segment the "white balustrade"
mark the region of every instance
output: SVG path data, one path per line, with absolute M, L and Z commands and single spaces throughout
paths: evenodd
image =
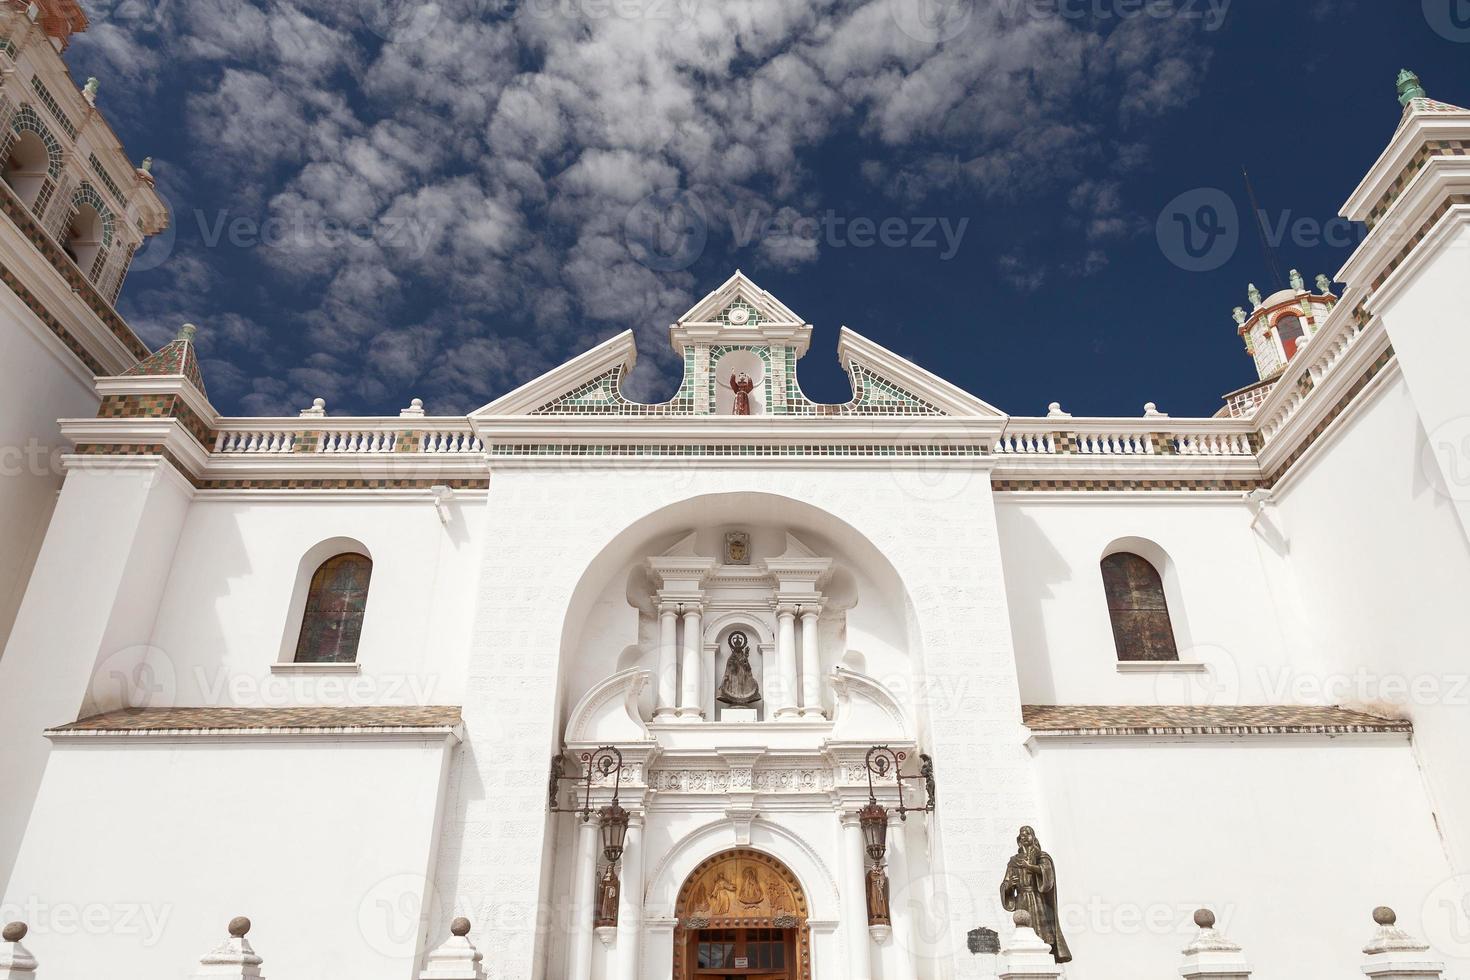
M 1182 433 L 1175 435 L 1173 439 L 1177 454 L 1187 456 L 1248 456 L 1252 454 L 1249 438 L 1244 432 L 1221 433 L 1205 432 L 1203 433 Z
M 1081 432 L 1077 433 L 1077 452 L 1084 455 L 1151 455 L 1156 453 L 1153 441 L 1148 433 L 1102 433 Z
M 216 441 L 215 452 L 230 454 L 259 453 L 288 453 L 294 450 L 299 434 L 293 431 L 277 430 L 238 430 L 219 432 Z
M 429 431 L 419 433 L 420 450 L 425 453 L 466 453 L 483 451 L 483 442 L 470 431 Z
M 396 432 L 387 430 L 325 430 L 318 433 L 317 452 L 326 453 L 371 453 L 392 452 L 396 442 Z
M 999 438 L 992 451 L 997 454 L 1022 455 L 1051 455 L 1057 452 L 1055 436 L 1050 432 L 1007 432 Z

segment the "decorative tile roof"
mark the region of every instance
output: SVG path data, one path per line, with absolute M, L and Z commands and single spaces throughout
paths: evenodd
M 200 371 L 194 340 L 197 329 L 193 324 L 185 324 L 175 339 L 125 372 L 123 376 L 183 376 L 207 399 L 207 394 Z
M 1426 97 L 1412 99 L 1405 107 L 1405 114 L 1417 112 L 1444 113 L 1451 113 L 1468 114 L 1470 110 Z
M 461 722 L 460 706 L 297 706 L 281 708 L 199 707 L 127 709 L 104 713 L 51 729 L 47 733 L 141 733 L 260 730 L 431 729 L 452 728 Z
M 1229 706 L 1131 706 L 1023 705 L 1023 722 L 1036 733 L 1048 735 L 1211 735 L 1411 733 L 1412 723 L 1337 707 L 1276 705 Z

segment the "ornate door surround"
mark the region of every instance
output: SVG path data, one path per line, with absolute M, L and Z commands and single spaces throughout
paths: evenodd
M 811 980 L 811 950 L 807 899 L 797 878 L 785 864 L 772 856 L 750 848 L 734 848 L 709 857 L 692 870 L 679 891 L 675 908 L 677 923 L 674 931 L 673 980 L 694 980 L 693 943 L 701 929 L 764 929 L 791 930 L 794 937 L 793 962 L 786 966 L 793 980 Z

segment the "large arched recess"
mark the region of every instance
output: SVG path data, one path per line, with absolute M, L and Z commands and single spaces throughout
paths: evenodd
M 693 529 L 780 529 L 790 533 L 819 556 L 834 558 L 840 570 L 831 588 L 856 605 L 885 603 L 894 613 L 881 619 L 889 625 L 881 641 L 904 654 L 906 661 L 901 672 L 874 669 L 874 664 L 861 663 L 890 688 L 923 728 L 924 721 L 912 694 L 923 671 L 919 633 L 909 590 L 894 565 L 864 533 L 828 511 L 793 497 L 758 491 L 735 491 L 694 496 L 647 512 L 616 533 L 583 570 L 567 604 L 561 632 L 558 689 L 558 730 L 564 730 L 568 712 L 584 692 L 621 667 L 633 666 L 619 651 L 636 641 L 635 633 L 597 639 L 592 646 L 604 656 L 602 662 L 588 662 L 584 632 L 592 628 L 594 606 L 610 591 L 610 583 L 625 581 L 631 567 L 674 546 Z M 698 550 L 700 554 L 717 555 L 712 540 L 705 539 Z M 870 651 L 855 649 L 861 662 Z

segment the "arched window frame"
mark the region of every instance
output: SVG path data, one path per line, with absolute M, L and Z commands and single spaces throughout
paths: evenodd
M 1287 309 L 1275 315 L 1271 321 L 1271 334 L 1281 355 L 1283 364 L 1290 361 L 1307 337 L 1307 323 L 1305 314 L 1301 310 Z M 1283 335 L 1282 327 L 1289 318 L 1295 320 L 1299 333 L 1290 339 L 1292 347 L 1288 348 L 1288 338 Z
M 1099 585 L 1113 641 L 1117 663 L 1177 663 L 1181 661 L 1180 651 L 1190 649 L 1176 568 L 1167 553 L 1157 544 L 1147 539 L 1132 537 L 1117 540 L 1105 549 L 1099 560 Z M 1150 565 L 1159 578 L 1164 605 L 1163 613 L 1167 618 L 1169 633 L 1173 641 L 1173 657 L 1148 659 L 1129 656 L 1120 641 L 1117 618 L 1110 600 L 1106 572 L 1107 560 L 1119 554 L 1131 554 Z
M 367 633 L 371 619 L 369 615 L 371 592 L 371 571 L 359 641 L 353 660 L 333 662 L 296 660 L 313 581 L 323 565 L 335 557 L 347 554 L 359 554 L 374 562 L 372 551 L 360 540 L 344 537 L 336 537 L 320 542 L 305 552 L 299 561 L 288 606 L 277 665 L 281 667 L 317 668 L 331 670 L 355 670 L 362 656 L 362 636 Z

